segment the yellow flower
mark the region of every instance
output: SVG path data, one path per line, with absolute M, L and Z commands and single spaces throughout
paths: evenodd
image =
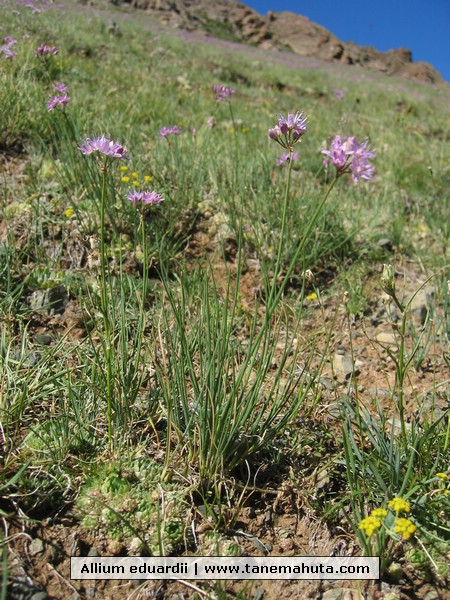
M 309 301 L 313 301 L 317 299 L 318 297 L 316 292 L 313 292 L 306 296 L 306 299 Z
M 132 172 L 132 174 L 131 174 L 133 178 L 137 179 L 139 176 L 140 175 L 136 172 Z
M 367 537 L 371 537 L 382 525 L 381 520 L 373 516 L 370 516 L 363 519 L 360 523 L 358 527 L 361 530 L 365 533 Z
M 153 181 L 153 177 L 149 176 L 150 175 L 145 175 L 144 177 L 144 181 L 147 183 L 151 183 Z
M 411 520 L 404 518 L 399 518 L 394 521 L 395 528 L 394 526 L 394 531 L 401 536 L 404 540 L 408 540 L 415 532 L 417 528 L 412 522 Z
M 128 171 L 128 169 L 129 167 L 125 165 L 121 165 L 123 166 L 120 166 L 120 171 L 124 172 Z
M 127 176 L 123 176 L 121 179 L 121 182 L 125 183 L 129 183 L 130 179 L 131 178 Z
M 139 181 L 135 180 L 132 182 L 133 187 L 134 186 L 135 187 L 139 187 Z
M 245 134 L 249 133 L 250 129 L 247 127 L 243 127 L 242 129 L 242 133 Z
M 68 208 L 67 210 L 66 208 L 65 214 L 66 218 L 70 218 L 71 216 L 75 214 L 75 212 L 72 208 Z
M 377 508 L 377 509 L 372 510 L 370 514 L 373 517 L 381 519 L 385 518 L 388 514 L 388 511 L 385 509 L 381 508 Z
M 388 504 L 389 508 L 390 508 L 397 513 L 402 512 L 410 513 L 410 503 L 402 498 L 396 497 L 395 498 L 391 500 Z
M 450 479 L 447 473 L 439 472 L 440 473 L 436 473 L 436 477 L 441 479 L 446 480 Z

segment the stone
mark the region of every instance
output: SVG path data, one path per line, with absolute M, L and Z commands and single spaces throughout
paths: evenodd
M 341 354 L 336 352 L 334 356 L 333 364 L 333 368 L 335 376 L 337 380 L 343 382 L 349 378 L 353 374 L 354 370 L 354 365 L 352 357 L 348 354 Z
M 44 550 L 44 544 L 42 540 L 38 538 L 36 538 L 31 541 L 29 548 L 29 551 L 30 555 L 34 556 L 43 552 Z
M 395 345 L 397 344 L 397 340 L 395 334 L 391 332 L 382 332 L 376 335 L 376 341 L 380 343 L 380 344 L 391 345 Z

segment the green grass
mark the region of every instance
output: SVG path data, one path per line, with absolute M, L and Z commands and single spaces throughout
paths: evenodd
M 0 59 L 0 321 L 0 421 L 4 452 L 0 489 L 5 500 L 0 513 L 11 524 L 25 516 L 38 520 L 66 509 L 86 528 L 106 538 L 120 551 L 164 554 L 205 551 L 206 540 L 196 542 L 185 533 L 199 515 L 225 536 L 262 488 L 274 490 L 288 480 L 323 523 L 352 535 L 363 553 L 379 552 L 385 569 L 404 558 L 420 568 L 430 583 L 441 577 L 450 542 L 448 477 L 450 442 L 448 410 L 427 413 L 421 406 L 423 398 L 443 399 L 449 361 L 449 151 L 450 119 L 447 89 L 376 76 L 356 77 L 352 68 L 296 69 L 264 59 L 263 55 L 225 50 L 222 46 L 190 41 L 158 27 L 143 14 L 124 13 L 117 7 L 89 11 L 80 6 L 14 14 L 6 2 L 2 34 L 18 38 L 14 60 Z M 399 314 L 390 299 L 382 319 L 393 325 L 398 345 L 378 350 L 385 371 L 393 376 L 386 402 L 374 399 L 353 378 L 327 392 L 323 384 L 337 338 L 348 334 L 352 353 L 352 332 L 380 309 L 382 263 L 400 264 L 405 270 L 403 289 L 397 272 L 397 292 L 406 303 L 421 284 L 407 279 L 420 271 L 422 283 L 429 277 L 434 290 L 432 310 L 420 325 L 411 309 Z M 322 206 L 333 177 L 323 169 L 321 150 L 337 133 L 369 139 L 376 152 L 374 180 L 353 185 L 349 176 L 341 177 Z M 289 166 L 274 166 L 282 150 L 266 135 L 278 115 L 300 110 L 310 117 L 286 191 Z M 366 515 L 399 495 L 409 500 L 417 536 L 402 543 L 393 529 L 393 519 L 370 540 L 357 526 Z M 77 147 L 88 137 L 102 134 L 127 146 L 131 163 L 111 160 L 103 173 L 93 156 L 83 156 Z M 140 189 L 154 189 L 165 196 L 163 204 L 140 210 L 125 198 L 137 179 Z M 63 110 L 46 111 L 55 82 L 67 84 L 71 101 Z M 293 482 L 310 479 L 323 462 L 330 485 L 305 490 Z M 229 103 L 216 103 L 211 88 L 218 83 L 238 90 Z M 433 385 L 425 389 L 411 386 L 411 378 L 434 367 Z M 325 418 L 327 394 L 339 402 L 339 418 L 330 426 Z M 58 46 L 59 54 L 43 60 L 33 54 L 41 43 Z M 162 139 L 160 128 L 178 125 L 183 134 Z M 335 100 L 332 88 L 344 89 L 344 100 Z M 158 511 L 163 495 L 167 511 Z M 304 273 L 312 269 L 315 284 Z M 226 26 L 219 37 L 230 38 Z

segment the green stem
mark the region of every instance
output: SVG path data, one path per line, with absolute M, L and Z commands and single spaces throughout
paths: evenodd
M 101 271 L 100 275 L 101 279 L 100 283 L 101 307 L 105 333 L 105 351 L 106 373 L 107 411 L 108 435 L 108 441 L 109 449 L 113 450 L 112 429 L 112 412 L 113 390 L 112 371 L 111 334 L 109 313 L 108 306 L 108 295 L 107 291 L 109 283 L 109 279 L 107 271 L 108 267 L 106 254 L 105 233 L 105 217 L 106 189 L 108 162 L 106 160 L 102 167 L 102 181 L 100 222 L 100 251 Z
M 273 276 L 272 285 L 268 297 L 267 305 L 270 307 L 276 290 L 278 277 L 280 268 L 285 234 L 286 229 L 290 187 L 291 183 L 292 163 L 292 152 L 291 150 L 288 170 L 283 207 L 282 217 L 280 238 L 278 246 L 277 256 Z
M 268 318 L 270 318 L 281 297 L 294 270 L 300 255 L 303 250 L 320 213 L 323 207 L 335 185 L 338 178 L 338 176 L 336 176 L 319 204 L 318 205 L 312 217 L 309 221 L 301 241 L 298 246 L 295 254 L 288 268 L 276 295 L 272 301 L 271 297 L 271 304 L 268 308 L 269 315 Z M 290 190 L 287 188 L 286 193 Z M 284 241 L 281 239 L 280 244 Z

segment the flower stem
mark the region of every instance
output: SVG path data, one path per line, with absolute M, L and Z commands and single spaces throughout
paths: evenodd
M 101 263 L 100 284 L 101 309 L 105 333 L 105 351 L 106 373 L 107 414 L 108 432 L 108 444 L 110 451 L 113 449 L 112 428 L 112 413 L 113 393 L 111 339 L 111 333 L 108 303 L 108 298 L 109 274 L 106 254 L 105 235 L 105 217 L 106 189 L 108 162 L 106 160 L 102 167 L 102 181 L 100 222 L 100 259 Z

